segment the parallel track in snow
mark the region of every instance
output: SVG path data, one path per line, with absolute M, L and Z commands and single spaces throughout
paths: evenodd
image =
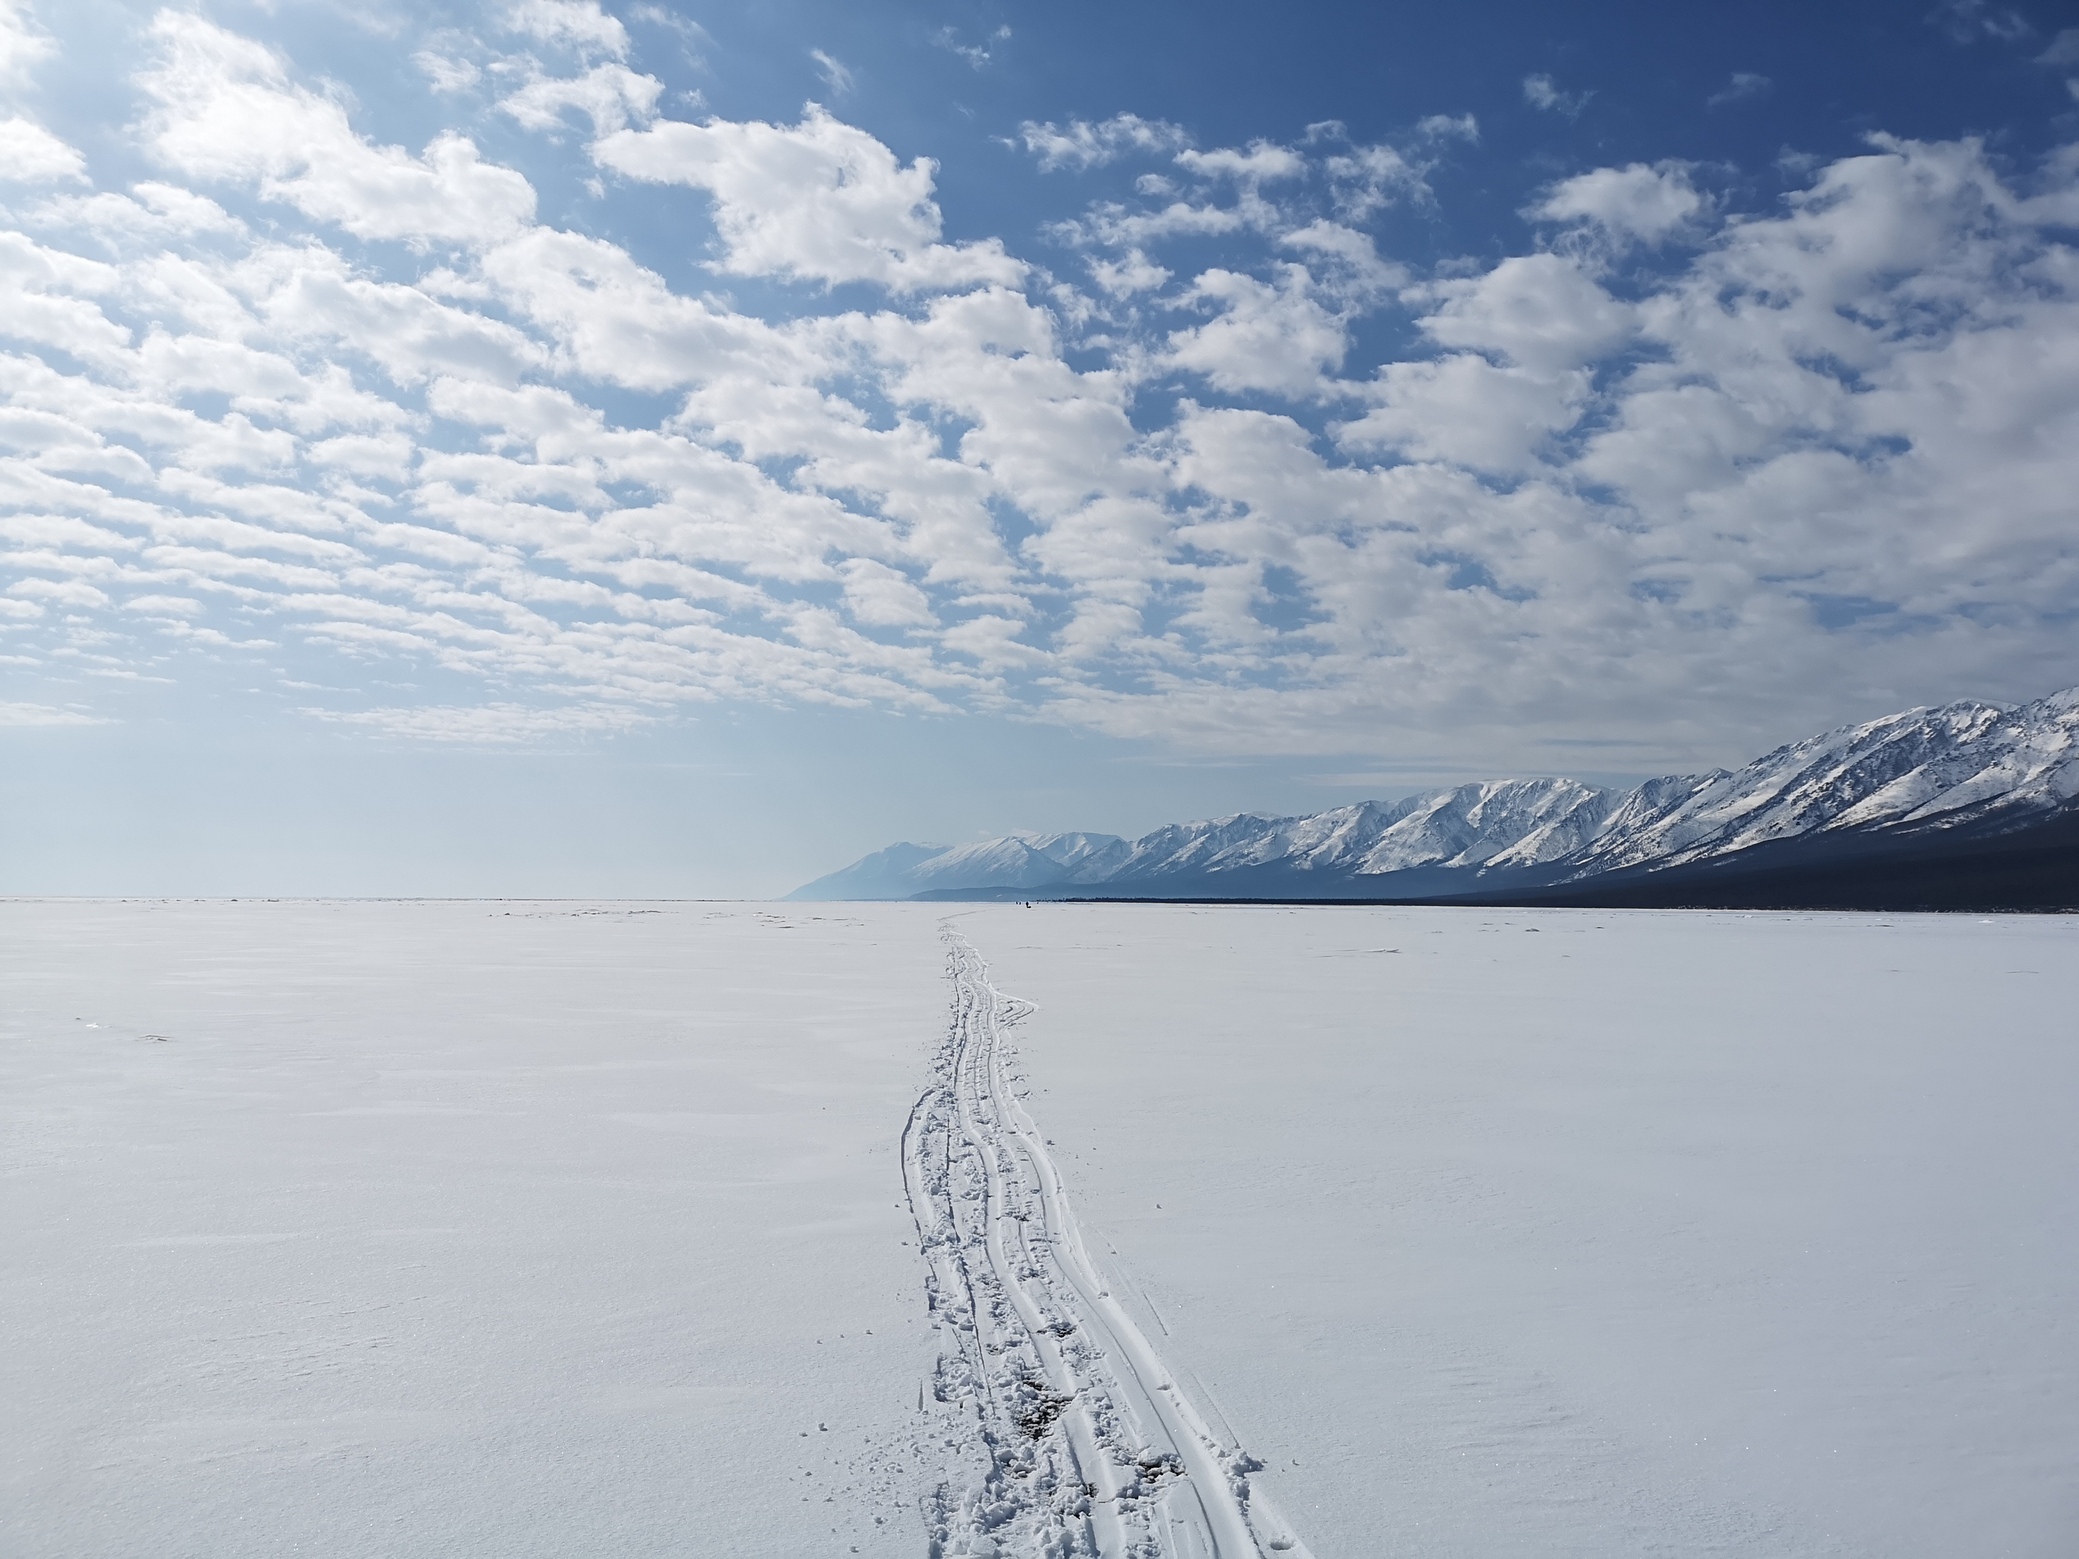
M 905 1182 L 927 1268 L 927 1295 L 942 1341 L 932 1394 L 951 1411 L 953 1466 L 924 1502 L 931 1556 L 1042 1556 L 1046 1559 L 1308 1559 L 1307 1551 L 1248 1480 L 1259 1464 L 1215 1434 L 1111 1289 L 1085 1246 L 1045 1142 L 1008 1081 L 1005 1031 L 1032 1009 L 996 990 L 974 946 L 946 927 L 952 1012 L 934 1083 L 913 1108 L 902 1139 Z

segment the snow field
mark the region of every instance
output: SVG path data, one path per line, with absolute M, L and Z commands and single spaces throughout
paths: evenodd
M 2069 1324 L 2079 1265 L 2070 1219 L 2079 1155 L 2070 1102 L 2079 1095 L 2079 919 L 1042 905 L 972 910 L 952 922 L 988 956 L 996 986 L 1035 1007 L 1015 1031 L 1040 1121 L 1099 1258 L 1147 1332 L 1265 1465 L 1249 1482 L 1281 1505 L 1316 1554 L 1550 1559 L 1627 1554 L 2051 1559 L 2071 1552 L 2079 1524 L 2079 1356 Z
M 918 1391 L 934 1360 L 897 1143 L 944 1021 L 943 965 L 933 912 L 880 907 L 871 918 L 732 905 L 0 903 L 0 1145 L 7 1193 L 0 1200 L 0 1312 L 10 1341 L 0 1368 L 0 1550 L 14 1559 L 140 1553 L 163 1559 L 468 1555 L 916 1555 L 921 1547 Z
M 2079 920 L 1274 907 L 10 902 L 0 903 L 0 1316 L 13 1343 L 0 1367 L 0 1552 L 12 1555 L 680 1555 L 1242 1556 L 2063 1556 L 2079 1526 L 2079 1369 L 2068 1326 L 2079 1248 L 2069 1237 Z

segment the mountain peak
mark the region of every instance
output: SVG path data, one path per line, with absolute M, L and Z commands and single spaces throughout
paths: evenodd
M 1914 837 L 1957 827 L 2024 827 L 2079 806 L 2079 687 L 2018 706 L 1970 699 L 1912 709 L 1787 743 L 1736 770 L 1662 776 L 1620 793 L 1559 776 L 1482 780 L 1388 801 L 1363 801 L 1302 817 L 1240 813 L 1165 825 L 1131 841 L 1110 834 L 1020 832 L 957 846 L 893 845 L 794 892 L 795 899 L 945 897 L 986 891 L 1069 897 L 1097 889 L 1136 896 L 1343 896 L 1471 882 L 1579 882 L 1610 872 L 1691 865 L 1789 841 L 1836 835 Z

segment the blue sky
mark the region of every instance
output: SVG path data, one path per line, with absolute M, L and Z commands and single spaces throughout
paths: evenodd
M 0 752 L 0 889 L 22 892 L 774 893 L 888 841 L 1075 826 L 1123 832 L 1226 810 L 1304 811 L 1471 777 L 1556 773 L 1611 780 L 1732 762 L 1825 725 L 1962 695 L 2022 700 L 2079 680 L 2079 31 L 2053 5 L 1531 6 L 396 4 L 0 2 Z

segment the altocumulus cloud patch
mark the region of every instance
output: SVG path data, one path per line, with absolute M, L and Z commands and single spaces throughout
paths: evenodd
M 200 656 L 352 685 L 404 665 L 444 678 L 439 699 L 339 696 L 316 714 L 417 737 L 520 741 L 635 728 L 717 700 L 1003 712 L 1211 750 L 1363 751 L 1442 724 L 1525 732 L 1667 730 L 1708 700 L 1721 719 L 1812 708 L 1840 688 L 2055 680 L 2079 586 L 2069 495 L 2079 487 L 2079 145 L 2027 166 L 1996 163 L 1980 143 L 1874 137 L 1779 200 L 1736 211 L 1680 160 L 1591 169 L 1538 192 L 1523 253 L 1419 270 L 1377 247 L 1378 216 L 1435 201 L 1430 174 L 1479 138 L 1471 117 L 1432 117 L 1377 145 L 1324 125 L 1291 142 L 1200 147 L 1188 127 L 1136 115 L 1030 124 L 1004 150 L 1060 181 L 1125 164 L 1138 181 L 1045 230 L 950 240 L 933 167 L 812 102 L 789 118 L 729 121 L 663 92 L 621 22 L 587 0 L 488 9 L 476 30 L 391 40 L 437 130 L 391 143 L 306 61 L 188 10 L 147 17 L 140 63 L 107 82 L 127 129 L 107 157 L 59 137 L 35 94 L 56 50 L 32 9 L 0 4 L 6 210 L 0 234 L 1 643 L 27 708 L 95 719 L 36 680 L 86 670 L 177 675 Z M 636 191 L 680 214 L 696 264 L 542 218 L 547 180 Z M 490 120 L 529 134 L 525 171 L 483 150 Z

